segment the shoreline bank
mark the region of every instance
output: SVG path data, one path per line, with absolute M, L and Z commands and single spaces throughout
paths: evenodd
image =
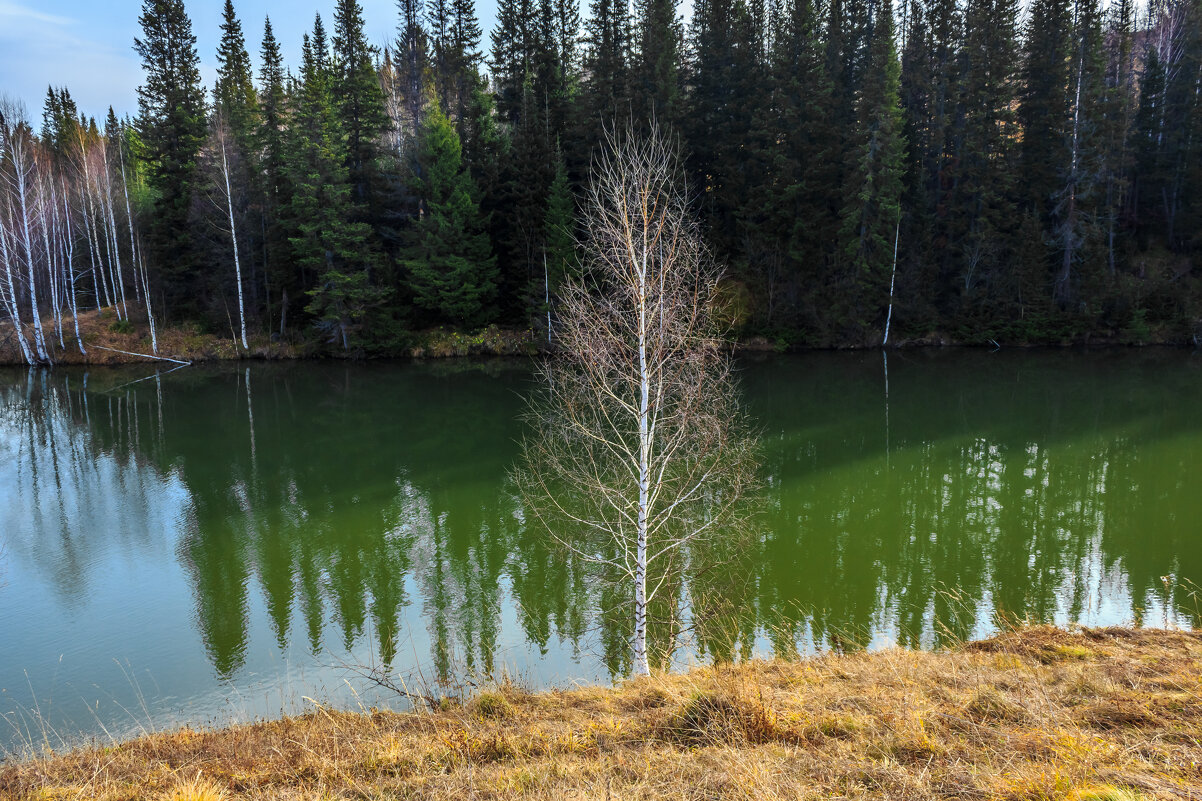
M 1202 782 L 1202 632 L 1117 628 L 1073 630 L 1034 626 L 934 654 L 896 649 L 785 661 L 755 661 L 627 681 L 615 687 L 529 693 L 511 685 L 496 686 L 429 712 L 341 711 L 320 707 L 303 716 L 212 730 L 185 729 L 59 755 L 46 754 L 18 763 L 0 764 L 0 797 L 21 801 L 54 798 L 298 799 L 319 798 L 786 798 L 929 799 L 955 797 L 1097 801 L 1197 798 Z
M 112 309 L 90 311 L 80 315 L 80 328 L 86 353 L 81 353 L 74 336 L 74 324 L 68 317 L 63 326 L 63 344 L 61 348 L 51 320 L 44 323 L 48 344 L 54 345 L 54 364 L 103 366 L 141 363 L 267 360 L 416 359 L 513 356 L 532 357 L 547 350 L 542 336 L 531 330 L 491 326 L 476 332 L 463 332 L 441 328 L 410 332 L 407 344 L 377 353 L 340 353 L 317 341 L 300 338 L 283 339 L 260 334 L 250 337 L 246 350 L 232 337 L 205 333 L 191 325 L 164 327 L 157 330 L 158 352 L 153 354 L 149 328 L 144 318 L 119 321 Z M 889 351 L 934 348 L 1036 349 L 1043 348 L 1136 348 L 1149 347 L 1198 348 L 1202 343 L 1158 337 L 1138 340 L 1119 336 L 1091 336 L 1056 342 L 962 342 L 938 331 L 919 338 L 903 339 L 887 347 Z M 748 354 L 878 350 L 881 345 L 857 343 L 810 345 L 775 341 L 763 336 L 750 336 L 735 343 L 736 352 Z M 10 329 L 0 339 L 0 366 L 26 366 Z

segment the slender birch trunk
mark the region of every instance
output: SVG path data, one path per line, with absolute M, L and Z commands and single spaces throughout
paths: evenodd
M 0 235 L 0 258 L 3 262 L 5 283 L 4 304 L 14 327 L 16 337 L 23 357 L 28 365 L 34 365 L 34 358 L 25 335 L 13 277 L 12 259 L 8 241 L 9 237 L 4 224 L 5 216 L 11 218 L 11 214 L 3 216 L 4 208 L 0 211 Z
M 71 211 L 66 187 L 64 181 L 63 192 L 64 215 L 65 225 L 65 259 L 67 267 L 67 273 L 69 284 L 68 288 L 76 340 L 81 354 L 86 355 L 86 351 L 79 326 L 79 317 L 75 284 L 75 275 L 73 266 L 74 254 L 74 239 L 71 226 Z
M 22 150 L 23 146 L 19 144 L 12 151 L 15 180 L 15 187 L 17 191 L 23 248 L 27 266 L 29 303 L 34 331 L 35 351 L 39 360 L 45 362 L 51 362 L 46 343 L 37 298 L 37 286 L 30 226 L 29 207 L 27 195 L 28 171 L 32 168 L 26 165 Z
M 128 318 L 128 306 L 126 300 L 117 236 L 111 186 L 111 176 L 107 159 L 107 147 L 102 143 L 101 148 L 104 170 L 105 203 L 107 210 L 109 230 L 112 242 L 115 273 L 115 280 L 124 314 Z
M 242 279 L 238 249 L 236 227 L 232 202 L 232 194 L 229 177 L 229 171 L 224 134 L 219 136 L 222 156 L 222 174 L 225 186 L 225 191 L 233 254 L 237 287 L 241 342 L 243 349 L 248 349 Z

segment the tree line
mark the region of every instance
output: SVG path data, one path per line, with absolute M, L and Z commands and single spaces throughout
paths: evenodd
M 98 123 L 81 115 L 67 88 L 49 88 L 39 132 L 11 102 L 0 113 L 0 299 L 28 361 L 47 361 L 72 338 L 75 312 L 98 307 L 170 321 L 195 321 L 247 344 L 248 335 L 290 337 L 315 330 L 337 350 L 371 354 L 403 349 L 412 331 L 440 325 L 471 329 L 494 323 L 544 332 L 553 327 L 556 288 L 580 267 L 576 234 L 584 226 L 577 197 L 609 128 L 630 123 L 664 128 L 684 156 L 691 197 L 713 255 L 728 266 L 722 300 L 739 332 L 793 344 L 871 344 L 943 333 L 961 341 L 1058 341 L 1091 337 L 1188 341 L 1201 333 L 1202 293 L 1195 264 L 1202 244 L 1202 10 L 1196 0 L 1155 0 L 1141 12 L 1128 0 L 1034 0 L 1025 13 L 1011 0 L 699 0 L 686 24 L 673 0 L 591 0 L 584 16 L 574 0 L 503 0 L 487 46 L 471 0 L 400 0 L 396 40 L 381 49 L 368 44 L 358 0 L 335 0 L 330 31 L 320 13 L 304 37 L 299 70 L 286 69 L 268 18 L 254 67 L 233 2 L 225 2 L 214 87 L 202 86 L 196 40 L 182 0 L 144 0 L 136 48 L 146 70 L 135 118 Z

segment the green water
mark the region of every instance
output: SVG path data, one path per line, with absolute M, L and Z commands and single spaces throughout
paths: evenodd
M 422 364 L 309 363 L 79 370 L 0 372 L 0 748 L 109 738 L 186 722 L 222 722 L 303 709 L 308 696 L 347 705 L 397 702 L 347 665 L 384 666 L 412 681 L 509 672 L 536 686 L 608 680 L 628 669 L 627 615 L 604 615 L 616 596 L 529 526 L 505 476 L 516 458 L 523 396 L 530 388 L 530 364 L 513 362 Z M 762 439 L 762 497 L 751 538 L 730 549 L 724 570 L 693 577 L 677 589 L 676 626 L 658 625 L 652 636 L 659 654 L 675 663 L 889 645 L 931 647 L 990 632 L 1000 616 L 1036 621 L 1197 626 L 1201 604 L 1189 587 L 1202 578 L 1202 357 L 1187 351 L 931 352 L 828 354 L 743 359 L 739 373 L 745 405 Z

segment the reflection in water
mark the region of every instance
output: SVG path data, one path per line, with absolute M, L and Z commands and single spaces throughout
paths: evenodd
M 80 700 L 123 692 L 109 661 L 159 664 L 153 681 L 178 719 L 214 714 L 215 705 L 190 707 L 189 699 L 293 681 L 305 692 L 337 659 L 378 660 L 403 672 L 421 667 L 442 678 L 463 670 L 492 673 L 518 660 L 544 681 L 627 671 L 629 625 L 620 586 L 592 580 L 585 567 L 531 532 L 504 476 L 516 455 L 521 399 L 530 378 L 523 364 L 420 366 L 295 364 L 171 371 L 11 372 L 0 375 L 0 621 L 0 687 L 24 686 L 26 670 L 36 698 L 68 683 Z M 741 372 L 748 411 L 763 433 L 765 504 L 752 542 L 714 544 L 724 568 L 690 576 L 657 613 L 653 639 L 660 656 L 730 659 L 765 651 L 787 656 L 820 648 L 858 648 L 891 641 L 925 648 L 988 631 L 998 615 L 1014 619 L 1197 625 L 1200 609 L 1181 583 L 1202 578 L 1202 496 L 1188 482 L 1202 470 L 1202 438 L 1195 409 L 1202 374 L 1187 354 L 971 353 L 950 354 L 824 355 L 747 360 Z

